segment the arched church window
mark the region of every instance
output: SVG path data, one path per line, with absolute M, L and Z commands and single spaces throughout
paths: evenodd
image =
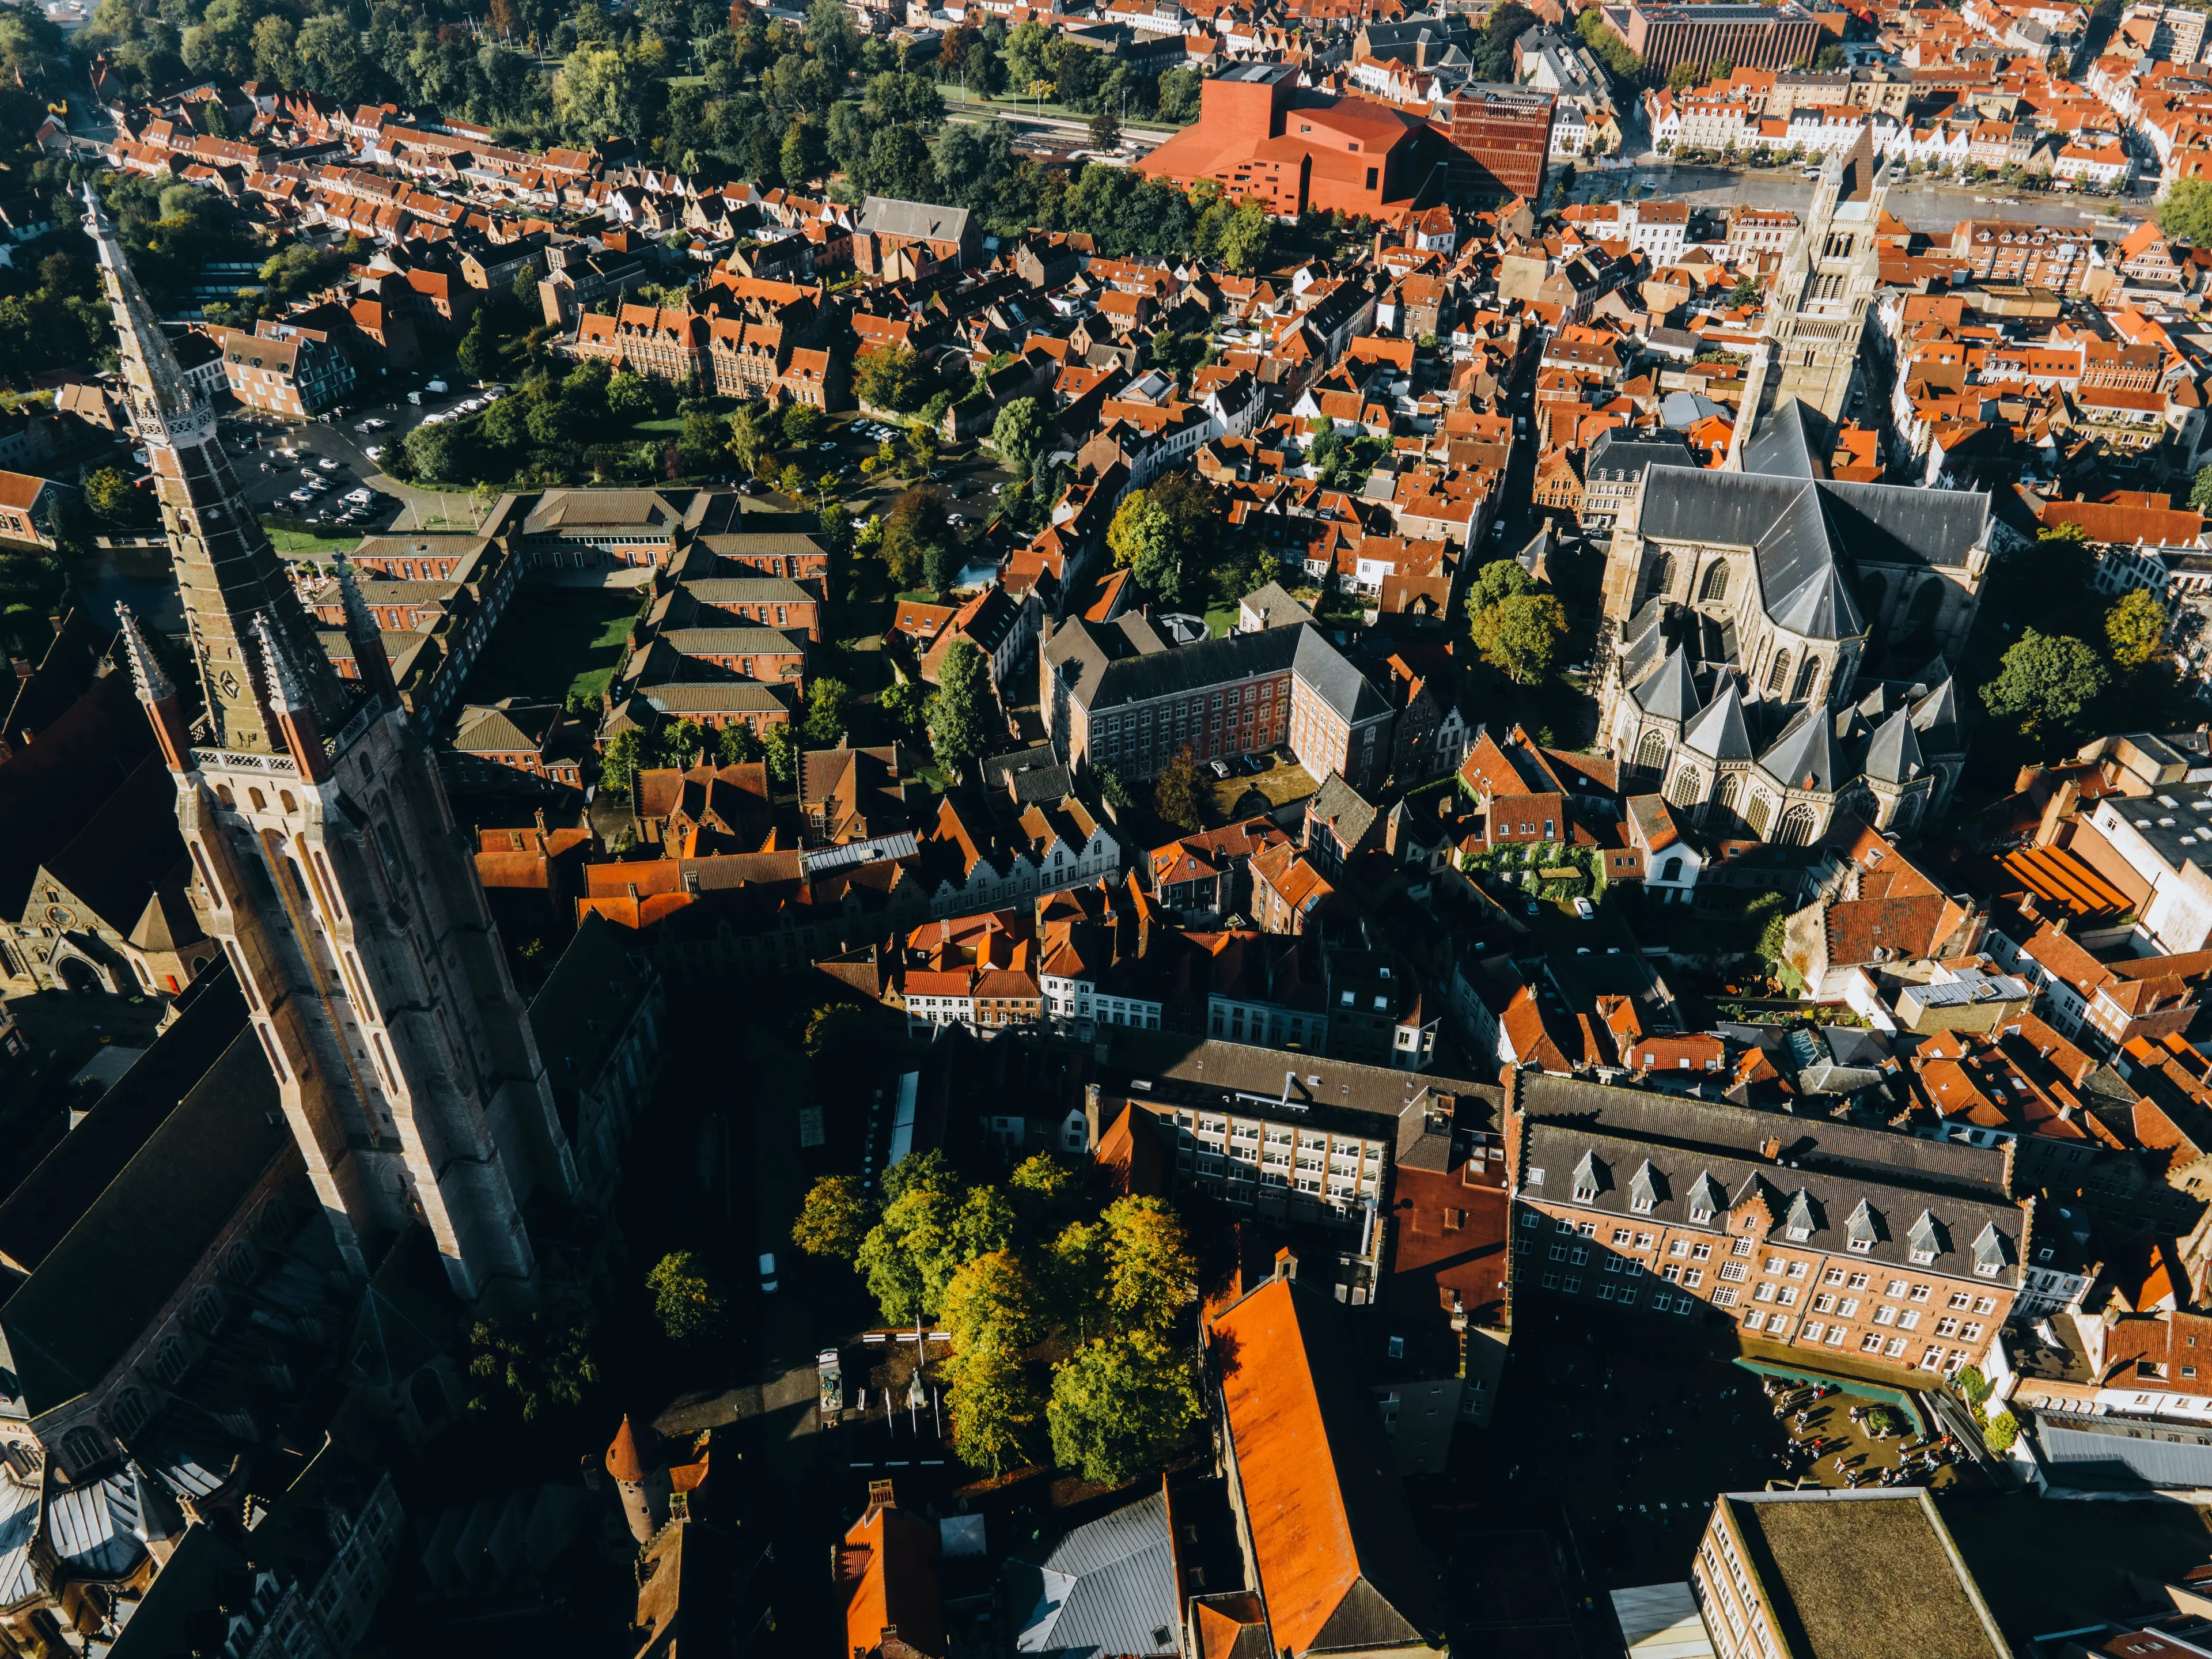
M 1698 596 L 1701 601 L 1711 603 L 1724 600 L 1728 594 L 1729 571 L 1725 561 L 1716 561 L 1707 570 L 1702 582 Z
M 1790 653 L 1784 649 L 1778 651 L 1770 665 L 1765 684 L 1765 693 L 1770 697 L 1779 697 L 1788 685 L 1790 664 Z

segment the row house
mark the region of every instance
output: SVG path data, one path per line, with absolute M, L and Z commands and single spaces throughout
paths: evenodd
M 2020 1292 L 2034 1206 L 2008 1196 L 2009 1151 L 1917 1141 L 1829 1121 L 1809 1124 L 1718 1103 L 1516 1071 L 1508 1075 L 1505 1136 L 1514 1185 L 1510 1293 L 1608 1303 L 1631 1318 L 1728 1320 L 1745 1336 L 1790 1350 L 1836 1352 L 1898 1374 L 1948 1376 L 1983 1358 Z
M 296 327 L 275 319 L 263 319 L 252 332 L 213 328 L 209 334 L 220 349 L 222 374 L 234 397 L 246 407 L 298 419 L 308 418 L 350 398 L 356 381 L 353 363 L 324 331 Z
M 1117 877 L 1121 866 L 1121 845 L 1104 822 L 1094 817 L 1079 798 L 1071 792 L 1055 801 L 1013 802 L 1019 810 L 1010 823 L 994 823 L 980 804 L 945 798 L 932 830 L 921 840 L 922 872 L 929 889 L 929 914 L 939 917 L 954 917 Z

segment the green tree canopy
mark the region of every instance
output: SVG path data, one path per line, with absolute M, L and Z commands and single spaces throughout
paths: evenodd
M 949 1368 L 951 1379 L 945 1397 L 955 1447 L 963 1462 L 987 1476 L 997 1477 L 1036 1463 L 1044 1443 L 1045 1400 L 1035 1380 L 1035 1369 L 1014 1352 L 994 1346 L 968 1352 L 957 1352 Z
M 2109 683 L 2109 673 L 2097 654 L 2078 638 L 2046 635 L 2031 628 L 2003 654 L 1998 676 L 1980 689 L 1984 702 L 1995 716 L 2015 722 L 2024 735 L 2056 737 L 2071 729 Z
M 1193 750 L 1187 746 L 1170 758 L 1154 781 L 1154 809 L 1164 821 L 1186 831 L 1194 833 L 1203 827 L 1203 779 Z
M 1155 1197 L 1131 1196 L 1118 1200 L 1104 1211 L 1108 1311 L 1124 1329 L 1163 1330 L 1196 1298 L 1196 1270 L 1183 1225 L 1174 1212 Z
M 809 1190 L 791 1232 L 793 1240 L 807 1255 L 853 1261 L 876 1221 L 877 1209 L 857 1176 L 831 1175 L 819 1177 Z
M 717 760 L 724 766 L 758 762 L 763 757 L 763 747 L 757 737 L 744 724 L 734 721 L 719 729 L 715 743 Z
M 1470 617 L 1503 599 L 1537 592 L 1537 583 L 1516 559 L 1502 558 L 1486 562 L 1478 570 L 1467 594 L 1466 608 Z
M 2212 246 L 2212 179 L 2183 178 L 2175 180 L 2154 211 L 2158 225 L 2167 237 L 2196 246 Z
M 1033 397 L 1012 399 L 1001 408 L 994 424 L 992 444 L 1018 476 L 1025 476 L 1042 440 L 1045 422 L 1038 404 Z
M 922 380 L 918 357 L 912 349 L 900 345 L 863 349 L 854 362 L 854 388 L 862 401 L 879 409 L 902 412 L 915 408 L 922 398 Z
M 1179 1450 L 1201 1413 L 1191 1365 L 1154 1334 L 1141 1331 L 1112 1338 L 1094 1339 L 1079 1348 L 1055 1371 L 1047 1412 L 1054 1459 L 1095 1485 L 1115 1488 L 1164 1464 Z
M 1533 684 L 1549 674 L 1569 625 L 1562 605 L 1552 594 L 1530 592 L 1513 595 L 1495 602 L 1475 614 L 1471 627 L 1472 637 L 1482 658 L 1518 684 Z
M 814 680 L 809 687 L 804 727 L 807 743 L 819 748 L 834 748 L 847 732 L 854 695 L 845 681 L 827 674 Z
M 2132 669 L 2150 662 L 2164 652 L 2167 617 L 2164 607 L 2148 591 L 2135 588 L 2119 598 L 2106 613 L 2103 629 L 2114 660 L 2120 667 Z
M 1121 505 L 1109 527 L 1108 542 L 1116 566 L 1130 568 L 1137 581 L 1161 604 L 1171 606 L 1181 598 L 1182 570 L 1168 513 L 1143 490 L 1133 492 Z
M 963 1358 L 990 1346 L 1014 1354 L 1024 1353 L 1044 1336 L 1046 1323 L 1043 1298 L 1020 1257 L 1007 1249 L 985 1252 L 962 1264 L 951 1276 L 945 1295 L 940 1322 L 951 1336 L 955 1355 Z
M 963 637 L 953 641 L 939 661 L 939 689 L 929 702 L 928 726 L 933 749 L 941 765 L 960 772 L 985 751 L 992 738 L 990 714 L 994 701 L 984 659 L 972 642 Z
M 723 1304 L 695 1254 L 688 1250 L 680 1250 L 665 1255 L 647 1275 L 647 1286 L 653 1295 L 655 1315 L 672 1340 L 688 1342 L 709 1333 L 720 1322 Z
M 523 1420 L 532 1421 L 550 1407 L 580 1405 L 586 1389 L 599 1381 L 599 1370 L 592 1351 L 593 1331 L 587 1310 L 542 1308 L 513 1318 L 474 1323 L 471 1329 L 467 1371 L 472 1386 L 468 1405 L 471 1411 L 487 1411 L 503 1398 L 518 1405 Z

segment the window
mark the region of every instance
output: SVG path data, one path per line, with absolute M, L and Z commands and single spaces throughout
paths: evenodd
M 1638 1232 L 1635 1237 L 1634 1248 L 1639 1250 L 1648 1250 L 1653 1248 L 1655 1239 L 1652 1234 L 1646 1232 Z
M 1524 1229 L 1533 1229 L 1540 1224 L 1540 1218 L 1538 1213 L 1532 1211 L 1524 1212 L 1522 1218 L 1522 1224 Z
M 1823 1272 L 1822 1281 L 1825 1285 L 1838 1285 L 1844 1284 L 1845 1275 L 1841 1268 L 1832 1267 Z
M 1807 1342 L 1816 1342 L 1820 1340 L 1825 1333 L 1826 1327 L 1822 1322 L 1816 1321 L 1809 1321 L 1804 1328 L 1803 1335 Z
M 1710 1260 L 1711 1255 L 1711 1246 L 1708 1243 L 1698 1243 L 1692 1246 L 1692 1255 L 1694 1261 L 1704 1261 Z

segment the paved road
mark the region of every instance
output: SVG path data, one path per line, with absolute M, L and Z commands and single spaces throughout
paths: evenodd
M 1816 185 L 1799 173 L 1777 170 L 1753 171 L 1661 164 L 1617 167 L 1579 174 L 1571 193 L 1576 201 L 1614 200 L 1638 185 L 1647 194 L 1718 208 L 1737 204 L 1808 210 Z M 1913 230 L 1946 232 L 1967 217 L 1996 218 L 2058 226 L 2094 225 L 2110 216 L 2137 221 L 2150 212 L 2148 198 L 2128 201 L 2029 193 L 2006 196 L 2001 186 L 1977 191 L 1969 187 L 1927 184 L 1893 186 L 1888 198 L 1889 210 Z

